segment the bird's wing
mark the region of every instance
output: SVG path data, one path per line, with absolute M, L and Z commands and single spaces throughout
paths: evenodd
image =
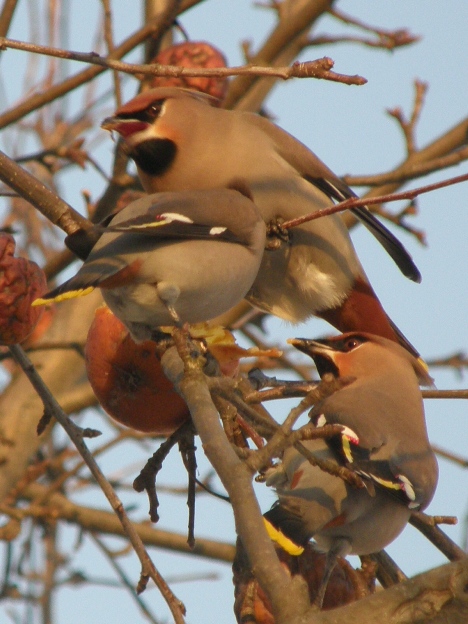
M 337 201 L 342 201 L 356 196 L 354 192 L 341 180 L 304 145 L 286 132 L 259 116 L 253 115 L 250 118 L 253 123 L 261 128 L 272 140 L 278 155 L 294 168 L 303 178 L 318 188 L 331 199 Z M 394 261 L 402 273 L 411 280 L 417 282 L 421 282 L 421 275 L 412 258 L 401 242 L 365 207 L 358 207 L 349 209 L 358 218 L 380 243 Z
M 90 294 L 97 287 L 106 287 L 111 288 L 131 282 L 138 272 L 141 261 L 138 259 L 134 260 L 129 264 L 123 258 L 109 256 L 95 259 L 85 263 L 80 269 L 77 274 L 59 286 L 34 301 L 31 305 L 36 306 L 62 302 L 62 301 Z
M 130 239 L 127 235 L 136 235 L 146 238 L 151 236 L 156 244 L 165 240 L 214 240 L 242 244 L 248 244 L 225 226 L 210 225 L 195 223 L 183 214 L 171 213 L 153 214 L 149 211 L 128 220 L 121 221 L 116 224 L 112 222 L 107 226 L 97 226 L 91 231 L 102 234 L 97 238 L 101 245 L 103 235 L 112 233 L 120 235 L 112 241 L 107 252 L 105 246 L 92 253 L 89 260 L 85 263 L 74 277 L 35 301 L 34 306 L 57 302 L 89 294 L 95 287 L 106 288 L 114 288 L 133 282 L 142 263 L 142 258 L 133 259 L 129 262 L 119 255 L 119 238 L 121 237 L 120 251 L 129 248 L 137 249 L 138 241 Z
M 349 464 L 349 468 L 365 479 L 369 479 L 379 487 L 381 487 L 391 495 L 397 497 L 411 509 L 416 509 L 420 507 L 421 503 L 417 498 L 415 487 L 407 475 L 399 471 L 393 460 L 369 460 L 359 459 Z
M 172 212 L 163 213 L 155 215 L 149 211 L 131 219 L 120 222 L 116 224 L 112 223 L 103 230 L 107 232 L 113 232 L 137 234 L 144 236 L 150 236 L 158 240 L 187 240 L 191 239 L 204 240 L 216 240 L 241 244 L 246 244 L 246 242 L 236 235 L 227 227 L 221 225 L 209 225 L 201 223 L 195 223 L 185 215 Z
M 370 435 L 365 442 L 353 429 L 338 423 L 331 417 L 321 414 L 315 419 L 317 427 L 322 427 L 328 424 L 340 424 L 343 428 L 341 433 L 326 439 L 326 443 L 333 452 L 339 462 L 355 472 L 366 480 L 382 488 L 390 494 L 397 497 L 410 508 L 414 509 L 419 507 L 421 503 L 417 498 L 415 488 L 411 480 L 397 464 L 396 458 L 391 455 L 386 459 L 374 459 L 377 453 L 380 457 L 386 449 L 384 439 L 377 436 L 370 444 Z

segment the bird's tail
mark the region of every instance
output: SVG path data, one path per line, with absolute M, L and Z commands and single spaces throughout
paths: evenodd
M 305 550 L 302 544 L 306 544 L 309 540 L 309 536 L 305 535 L 301 519 L 295 514 L 281 505 L 278 500 L 264 515 L 264 520 L 267 531 L 270 538 L 287 552 L 294 556 L 299 556 Z

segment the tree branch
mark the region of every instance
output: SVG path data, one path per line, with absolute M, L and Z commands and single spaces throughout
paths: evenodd
M 261 76 L 281 78 L 285 80 L 292 78 L 308 78 L 313 77 L 351 85 L 362 85 L 367 82 L 363 77 L 339 74 L 330 71 L 334 63 L 330 58 L 326 57 L 313 61 L 293 63 L 291 67 L 273 67 L 249 65 L 237 67 L 215 68 L 189 68 L 185 67 L 155 64 L 141 64 L 127 63 L 109 58 L 104 58 L 94 52 L 88 53 L 82 53 L 3 38 L 0 38 L 0 48 L 7 49 L 9 48 L 58 58 L 87 63 L 133 75 L 141 74 L 145 76 L 182 77 L 217 77 L 240 76 Z
M 0 151 L 0 179 L 33 205 L 48 219 L 68 234 L 71 234 L 81 228 L 87 230 L 92 227 L 92 223 L 77 212 L 68 204 L 36 178 L 29 173 L 13 160 Z
M 290 622 L 293 614 L 299 615 L 305 611 L 309 602 L 304 582 L 291 579 L 280 565 L 273 545 L 265 530 L 261 512 L 252 485 L 252 474 L 244 462 L 240 460 L 228 441 L 220 424 L 218 413 L 214 406 L 203 374 L 199 368 L 194 365 L 184 371 L 183 364 L 175 349 L 171 347 L 161 359 L 166 374 L 180 392 L 189 407 L 196 429 L 202 441 L 204 452 L 220 478 L 229 496 L 233 508 L 237 531 L 252 564 L 255 576 L 267 594 L 280 624 Z
M 324 209 L 285 222 L 281 224 L 281 228 L 285 230 L 322 217 L 337 213 L 342 212 L 351 208 L 366 206 L 401 200 L 412 199 L 422 194 L 426 193 L 455 184 L 468 181 L 468 174 L 464 174 L 456 177 L 422 187 L 398 193 L 392 193 L 375 197 L 355 198 L 350 198 L 335 205 L 329 208 Z
M 424 573 L 388 589 L 346 606 L 327 612 L 309 612 L 308 617 L 291 619 L 289 624 L 337 624 L 343 622 L 349 624 L 382 624 L 382 622 L 394 624 L 426 623 L 435 624 L 465 624 L 468 620 L 468 594 L 466 590 L 468 582 L 468 557 L 461 561 L 443 566 Z
M 10 349 L 14 358 L 20 365 L 43 402 L 46 412 L 50 412 L 53 416 L 63 427 L 75 445 L 114 510 L 142 565 L 142 570 L 137 592 L 144 591 L 148 578 L 152 578 L 165 600 L 174 618 L 176 624 L 184 624 L 185 607 L 175 596 L 159 573 L 144 547 L 143 543 L 126 513 L 122 503 L 100 469 L 87 447 L 79 430 L 68 418 L 44 383 L 33 365 L 20 346 L 12 345 Z

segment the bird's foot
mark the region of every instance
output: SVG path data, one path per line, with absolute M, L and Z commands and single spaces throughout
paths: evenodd
M 283 243 L 289 243 L 290 239 L 289 231 L 281 226 L 284 221 L 281 217 L 277 217 L 277 218 L 269 222 L 267 226 L 267 238 L 265 248 L 267 250 L 275 250 L 280 248 Z

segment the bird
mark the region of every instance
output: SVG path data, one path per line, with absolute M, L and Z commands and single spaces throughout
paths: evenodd
M 75 276 L 35 301 L 34 306 L 84 295 L 99 287 L 105 301 L 111 310 L 127 327 L 133 339 L 138 342 L 152 339 L 160 326 L 170 326 L 205 322 L 223 313 L 242 300 L 254 281 L 260 265 L 265 243 L 266 228 L 259 211 L 251 199 L 247 186 L 240 180 L 233 180 L 230 187 L 198 191 L 160 193 L 146 196 L 133 202 L 94 228 L 89 238 L 83 238 L 78 230 L 78 237 L 86 245 L 92 240 L 91 250 L 82 251 L 81 255 L 87 257 Z
M 348 378 L 349 383 L 312 407 L 309 417 L 318 430 L 328 424 L 341 426 L 341 432 L 325 439 L 312 439 L 301 442 L 306 450 L 320 460 L 330 460 L 336 467 L 345 466 L 361 477 L 365 487 L 357 488 L 312 464 L 294 445 L 286 449 L 281 462 L 266 471 L 266 483 L 276 489 L 278 500 L 264 515 L 270 536 L 292 554 L 299 554 L 312 537 L 319 550 L 327 553 L 327 564 L 319 601 L 323 599 L 327 581 L 338 556 L 365 555 L 380 551 L 395 539 L 406 525 L 412 510 L 424 510 L 434 495 L 438 478 L 437 462 L 428 440 L 420 384 L 427 385 L 433 383 L 422 363 L 394 341 L 366 333 L 350 332 L 338 336 L 317 340 L 292 338 L 291 344 L 314 360 L 320 376 L 330 372 L 337 379 Z
M 419 354 L 386 314 L 363 269 L 341 217 L 336 214 L 320 218 L 287 230 L 280 229 L 282 222 L 330 207 L 335 202 L 356 196 L 317 156 L 298 140 L 267 119 L 255 113 L 224 109 L 213 106 L 214 99 L 209 95 L 181 88 L 161 87 L 143 92 L 116 110 L 114 115 L 103 120 L 102 128 L 120 135 L 124 149 L 135 162 L 143 188 L 149 193 L 201 189 L 223 186 L 233 177 L 245 179 L 267 226 L 278 235 L 269 240 L 258 275 L 245 298 L 257 308 L 293 323 L 302 322 L 314 315 L 325 319 L 341 332 L 364 331 L 377 334 L 400 343 L 415 355 Z M 421 276 L 410 255 L 392 233 L 364 206 L 351 210 L 377 238 L 407 277 L 420 282 Z

